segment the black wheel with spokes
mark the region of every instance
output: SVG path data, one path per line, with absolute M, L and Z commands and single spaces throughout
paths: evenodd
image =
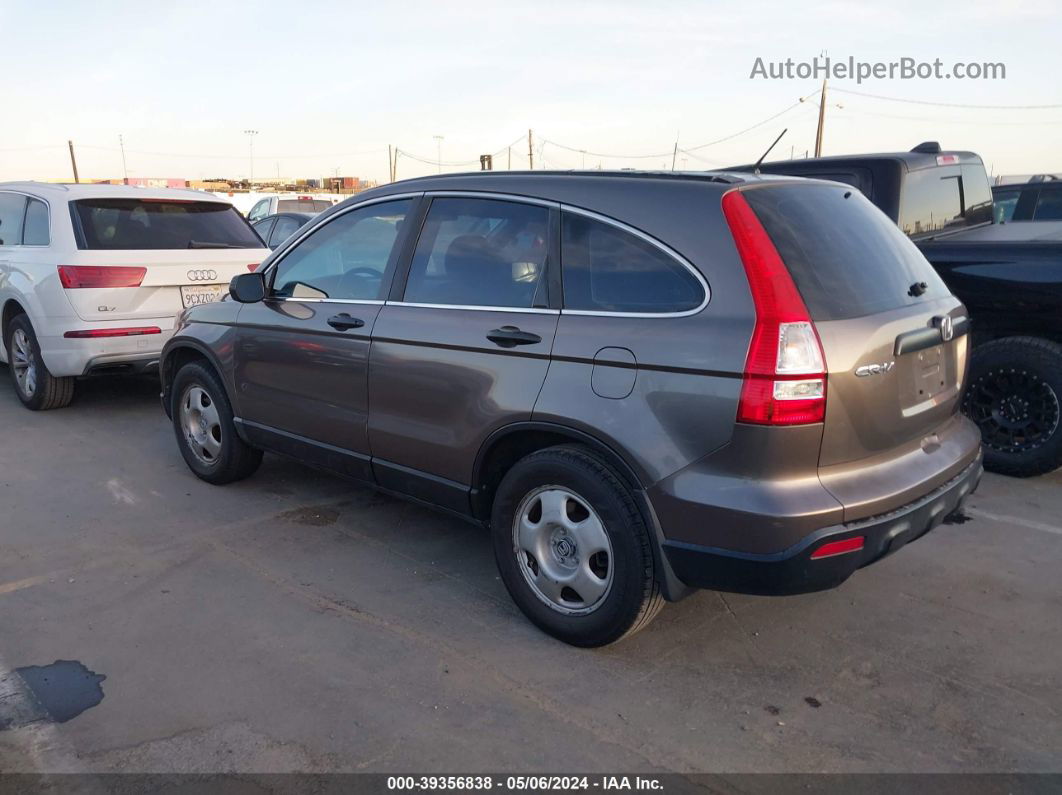
M 973 354 L 969 384 L 963 403 L 963 410 L 980 428 L 985 449 L 986 468 L 1005 474 L 1023 476 L 1040 474 L 1057 468 L 1062 462 L 1062 346 L 1046 340 L 1024 337 L 1014 337 L 997 340 L 978 347 Z

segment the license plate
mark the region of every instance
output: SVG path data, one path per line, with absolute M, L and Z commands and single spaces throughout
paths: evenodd
M 183 307 L 185 308 L 220 301 L 224 294 L 225 285 L 188 285 L 180 287 Z

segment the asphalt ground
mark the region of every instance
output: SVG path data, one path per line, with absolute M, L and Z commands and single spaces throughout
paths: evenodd
M 514 608 L 497 575 L 485 531 L 273 456 L 246 482 L 219 488 L 200 482 L 186 469 L 149 378 L 83 382 L 71 408 L 44 414 L 24 411 L 0 371 L 0 711 L 0 771 L 197 772 L 373 771 L 467 773 L 479 771 L 686 772 L 1062 772 L 1062 472 L 1028 481 L 986 475 L 965 523 L 946 525 L 830 592 L 768 599 L 704 592 L 666 608 L 648 630 L 600 651 L 572 649 L 540 633 Z M 99 693 L 64 723 L 27 711 L 23 673 L 62 660 L 89 678 Z

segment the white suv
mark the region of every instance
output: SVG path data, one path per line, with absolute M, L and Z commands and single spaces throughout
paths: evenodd
M 0 360 L 8 363 L 18 397 L 30 410 L 61 408 L 72 400 L 75 377 L 112 371 L 145 372 L 157 367 L 159 353 L 172 332 L 176 315 L 185 307 L 221 300 L 233 275 L 253 269 L 270 253 L 245 219 L 229 204 L 197 191 L 102 185 L 62 185 L 27 182 L 0 184 L 0 327 L 3 343 Z

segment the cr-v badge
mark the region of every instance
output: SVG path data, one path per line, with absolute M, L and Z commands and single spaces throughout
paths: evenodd
M 878 375 L 887 373 L 893 369 L 895 365 L 894 361 L 870 364 L 861 366 L 855 370 L 856 377 L 862 377 L 874 375 Z

